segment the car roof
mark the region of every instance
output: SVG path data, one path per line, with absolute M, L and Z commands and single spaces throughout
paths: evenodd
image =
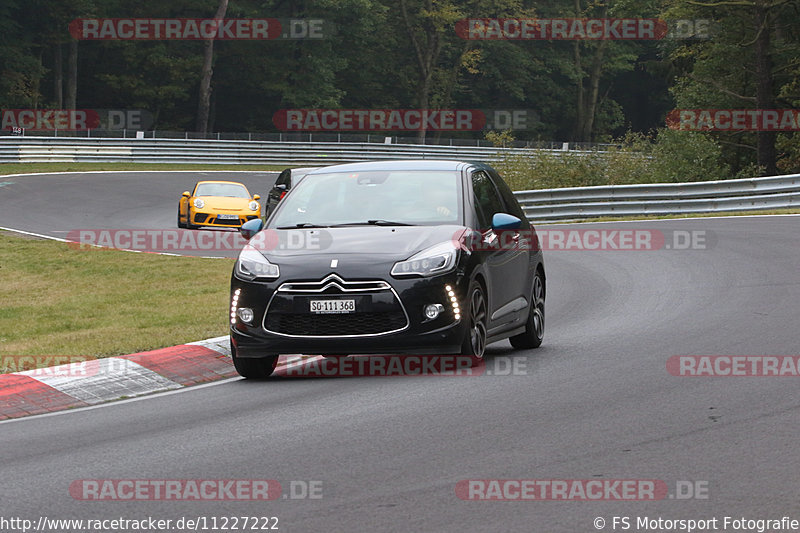
M 306 174 L 315 170 L 317 170 L 324 167 L 299 167 L 297 168 L 292 168 L 288 170 L 290 170 L 292 174 Z
M 388 171 L 406 170 L 409 171 L 417 170 L 440 171 L 457 171 L 469 166 L 480 168 L 488 168 L 487 164 L 476 162 L 452 160 L 441 160 L 419 159 L 417 160 L 399 160 L 377 161 L 353 163 L 348 163 L 323 167 L 308 173 L 310 175 L 317 174 L 345 172 Z
M 246 188 L 241 182 L 228 181 L 220 180 L 204 180 L 202 181 L 198 181 L 196 185 L 209 183 L 220 184 L 230 184 L 239 185 Z

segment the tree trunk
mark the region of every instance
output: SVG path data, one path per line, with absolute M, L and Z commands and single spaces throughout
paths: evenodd
M 576 120 L 574 130 L 573 140 L 580 140 L 581 134 L 583 130 L 583 124 L 585 120 L 585 100 L 583 80 L 583 73 L 581 53 L 581 44 L 579 40 L 573 41 L 573 49 L 574 63 L 577 74 L 576 103 Z M 575 16 L 580 17 L 582 12 L 580 2 L 580 0 L 574 0 Z
M 577 40 L 574 44 L 574 55 L 575 67 L 578 73 L 576 96 L 577 105 L 574 141 L 589 143 L 592 139 L 599 98 L 599 89 L 603 71 L 603 62 L 605 58 L 605 51 L 608 45 L 608 40 L 602 40 L 597 43 L 590 70 L 588 74 L 588 88 L 584 76 L 582 61 L 581 46 L 582 42 Z M 580 0 L 575 0 L 574 4 L 576 17 L 582 17 Z M 601 17 L 605 19 L 608 15 L 608 6 L 604 5 Z
M 458 61 L 451 70 L 446 80 L 443 95 L 440 104 L 440 108 L 445 109 L 449 109 L 452 105 L 452 94 L 455 87 L 457 85 L 459 72 L 463 66 L 467 53 L 472 49 L 473 45 L 470 41 L 467 41 L 463 48 Z M 433 144 L 438 144 L 442 136 L 442 130 L 435 132 Z
M 574 62 L 577 73 L 576 102 L 576 118 L 574 130 L 573 141 L 577 141 L 581 140 L 581 134 L 585 120 L 585 93 L 583 81 L 583 71 L 581 61 L 580 41 L 576 40 L 573 44 L 574 54 Z
M 54 45 L 54 93 L 54 101 L 55 99 L 57 109 L 63 109 L 64 102 L 63 95 L 63 60 L 61 43 Z
M 604 40 L 599 43 L 595 56 L 590 77 L 590 89 L 589 96 L 585 111 L 585 119 L 581 133 L 582 141 L 589 142 L 593 140 L 593 132 L 599 98 L 599 88 L 602 75 L 602 68 L 605 50 L 608 41 Z
M 756 99 L 757 109 L 766 110 L 774 108 L 772 69 L 771 59 L 769 50 L 770 44 L 770 34 L 771 26 L 769 13 L 767 8 L 757 3 L 754 7 L 755 25 L 757 35 L 755 43 Z M 757 134 L 757 163 L 764 168 L 764 175 L 772 176 L 777 174 L 775 141 L 776 143 L 776 132 L 760 131 Z
M 198 110 L 196 124 L 196 131 L 205 134 L 208 130 L 210 106 L 211 83 L 213 72 L 213 59 L 214 39 L 207 39 L 204 44 L 204 57 L 199 92 Z M 218 21 L 224 18 L 228 7 L 228 0 L 220 0 L 218 9 L 215 16 Z
M 66 109 L 76 109 L 77 95 L 78 63 L 78 40 L 71 40 L 69 43 L 67 87 L 66 92 Z
M 418 91 L 418 98 L 419 108 L 423 110 L 423 114 L 428 109 L 429 105 L 430 76 L 426 76 L 423 80 Z M 427 121 L 422 120 L 418 133 L 417 140 L 418 144 L 425 144 L 427 129 Z
M 441 48 L 440 36 L 437 32 L 436 27 L 430 23 L 426 24 L 424 30 L 425 41 L 424 46 L 419 42 L 409 16 L 406 0 L 400 0 L 401 13 L 409 36 L 413 44 L 419 69 L 419 85 L 417 91 L 417 97 L 419 109 L 426 111 L 429 105 L 432 78 Z M 427 123 L 423 120 L 418 131 L 417 139 L 420 144 L 424 143 L 427 130 Z M 434 8 L 432 0 L 425 0 L 425 10 L 430 13 Z

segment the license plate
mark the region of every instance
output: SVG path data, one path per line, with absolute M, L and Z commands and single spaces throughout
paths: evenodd
M 337 300 L 310 300 L 310 312 L 319 314 L 334 313 L 355 313 L 355 299 L 339 299 Z
M 229 214 L 221 214 L 217 215 L 217 218 L 221 220 L 238 220 L 238 216 L 237 215 Z

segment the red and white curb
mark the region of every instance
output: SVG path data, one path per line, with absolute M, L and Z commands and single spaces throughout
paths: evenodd
M 224 336 L 167 348 L 121 356 L 0 375 L 0 420 L 4 420 L 86 406 L 176 389 L 233 377 L 237 375 L 230 358 L 229 337 Z M 301 356 L 282 356 L 278 366 L 289 365 L 306 358 Z

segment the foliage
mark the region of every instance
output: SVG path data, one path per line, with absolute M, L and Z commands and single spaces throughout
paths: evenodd
M 653 137 L 631 132 L 617 140 L 615 145 L 606 151 L 594 150 L 588 153 L 569 151 L 532 151 L 526 154 L 506 153 L 500 155 L 494 164 L 514 190 L 525 190 L 551 188 L 644 183 L 683 182 L 726 179 L 730 177 L 730 170 L 722 160 L 720 147 L 709 134 L 661 129 Z

